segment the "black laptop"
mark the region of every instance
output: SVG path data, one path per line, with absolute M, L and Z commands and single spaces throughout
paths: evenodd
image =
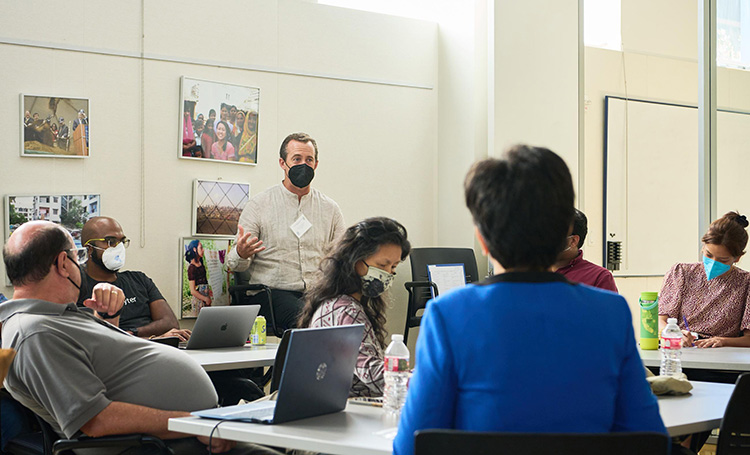
M 353 379 L 355 365 L 364 331 L 364 324 L 306 329 L 296 329 L 291 332 L 276 401 L 263 401 L 240 405 L 196 411 L 193 415 L 205 418 L 275 424 L 337 412 L 345 408 Z

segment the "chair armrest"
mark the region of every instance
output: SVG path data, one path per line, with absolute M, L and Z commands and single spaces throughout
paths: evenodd
M 94 438 L 83 436 L 77 439 L 61 439 L 55 442 L 53 446 L 53 455 L 63 455 L 69 450 L 71 454 L 74 449 L 103 448 L 119 447 L 122 448 L 147 446 L 153 446 L 163 454 L 173 455 L 173 451 L 160 439 L 151 435 L 141 434 L 133 434 L 131 435 L 117 435 Z
M 411 293 L 414 288 L 427 287 L 431 287 L 434 291 L 435 296 L 439 295 L 437 286 L 434 282 L 430 281 L 412 281 L 404 283 L 405 288 Z
M 232 294 L 237 292 L 241 293 L 254 290 L 265 290 L 263 291 L 270 290 L 267 285 L 259 284 L 241 284 L 239 285 L 233 285 L 229 287 L 229 293 Z

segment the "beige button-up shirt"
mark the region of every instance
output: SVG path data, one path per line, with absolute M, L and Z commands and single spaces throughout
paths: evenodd
M 345 228 L 343 216 L 337 203 L 319 191 L 313 188 L 300 199 L 281 184 L 277 184 L 251 198 L 243 210 L 239 222 L 245 233 L 249 232 L 258 237 L 266 248 L 249 259 L 241 259 L 233 246 L 228 256 L 228 266 L 234 271 L 250 271 L 250 284 L 265 284 L 273 289 L 302 292 L 310 282 L 328 248 L 335 238 L 343 234 Z M 299 239 L 290 227 L 303 214 L 312 225 Z

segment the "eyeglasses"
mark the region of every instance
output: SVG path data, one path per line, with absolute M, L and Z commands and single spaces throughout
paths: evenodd
M 88 254 L 87 249 L 82 247 L 83 248 L 72 248 L 65 251 L 73 254 L 68 254 L 68 257 L 72 260 L 76 261 L 80 265 L 85 263 L 88 259 Z
M 84 245 L 88 245 L 92 242 L 97 241 L 106 242 L 109 247 L 115 247 L 119 244 L 122 243 L 126 249 L 130 243 L 130 239 L 124 237 L 120 239 L 112 236 L 107 236 L 107 237 L 95 239 L 89 239 Z

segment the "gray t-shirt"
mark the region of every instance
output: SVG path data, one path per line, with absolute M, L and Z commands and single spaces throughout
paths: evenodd
M 78 309 L 74 303 L 66 305 L 31 299 L 9 300 L 0 305 L 0 320 L 2 324 L 2 348 L 14 348 L 17 353 L 3 384 L 14 398 L 49 422 L 58 433 L 71 437 L 78 433 L 81 427 L 114 401 L 130 403 L 163 410 L 190 411 L 215 407 L 217 403 L 217 396 L 209 378 L 200 365 L 184 353 L 172 347 L 137 338 Z

